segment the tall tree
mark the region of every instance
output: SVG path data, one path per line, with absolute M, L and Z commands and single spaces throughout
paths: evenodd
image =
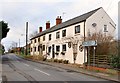
M 3 22 L 5 21 L 0 21 L 0 41 L 7 36 L 7 32 L 8 33 L 10 29 L 8 27 L 8 23 Z

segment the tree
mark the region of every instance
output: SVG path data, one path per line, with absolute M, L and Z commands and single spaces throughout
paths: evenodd
M 7 32 L 8 33 L 10 29 L 8 27 L 8 23 L 3 22 L 5 21 L 0 21 L 0 41 L 7 36 Z
M 113 51 L 114 51 L 115 54 L 116 47 L 116 43 L 114 41 L 114 37 L 111 35 L 104 34 L 100 32 L 98 33 L 94 33 L 90 36 L 85 39 L 89 41 L 90 40 L 97 40 L 97 46 L 96 55 L 108 55 L 112 53 L 113 54 L 112 50 Z M 89 52 L 92 52 L 92 48 L 94 47 L 91 47 L 91 51 Z

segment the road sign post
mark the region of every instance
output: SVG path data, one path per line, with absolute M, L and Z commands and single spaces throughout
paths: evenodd
M 93 64 L 95 64 L 95 51 L 97 44 L 97 40 L 92 40 L 90 41 L 86 41 L 82 42 L 82 46 L 84 46 L 84 68 L 85 66 L 85 59 L 86 61 L 85 57 L 86 53 L 85 52 L 85 47 L 88 47 L 88 65 L 90 65 L 89 62 L 90 64 L 90 59 L 89 61 L 90 57 L 90 56 L 89 52 L 90 54 L 89 49 L 90 46 L 94 46 L 94 50 L 93 59 L 93 61 L 94 59 Z

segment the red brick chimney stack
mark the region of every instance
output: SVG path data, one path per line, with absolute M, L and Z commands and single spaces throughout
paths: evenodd
M 61 16 L 58 16 L 56 19 L 56 25 L 63 23 L 62 22 Z
M 42 32 L 42 27 L 39 27 L 39 32 Z
M 46 29 L 49 29 L 50 27 L 50 21 L 47 21 L 46 24 Z

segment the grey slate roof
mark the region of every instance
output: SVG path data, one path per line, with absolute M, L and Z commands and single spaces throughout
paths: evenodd
M 82 22 L 86 20 L 88 18 L 98 10 L 102 8 L 101 6 L 100 8 L 98 8 L 94 10 L 79 16 L 64 22 L 58 25 L 56 25 L 46 30 L 39 33 L 32 38 L 31 39 L 31 40 L 38 37 L 46 34 L 52 32 L 66 27 L 77 23 Z

